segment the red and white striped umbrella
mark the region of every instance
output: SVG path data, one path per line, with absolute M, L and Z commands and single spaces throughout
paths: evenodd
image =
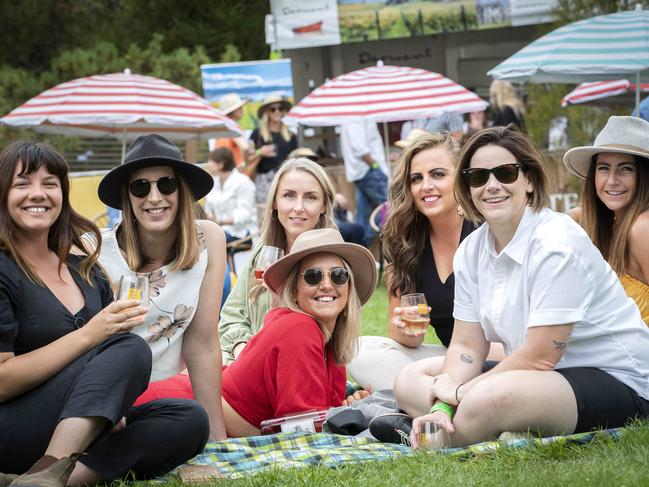
M 596 82 L 590 82 L 581 84 L 561 100 L 561 106 L 565 107 L 570 104 L 577 104 L 584 103 L 631 92 L 635 92 L 637 86 L 624 78 L 619 80 L 611 80 Z M 642 92 L 649 92 L 649 83 L 639 85 Z
M 235 122 L 210 105 L 207 101 L 191 91 L 168 81 L 149 76 L 131 74 L 127 71 L 123 73 L 90 76 L 66 82 L 49 89 L 29 100 L 0 119 L 2 123 L 17 127 L 29 127 L 41 132 L 86 136 L 110 135 L 123 140 L 133 139 L 142 134 L 155 132 L 177 141 L 181 141 L 199 137 L 221 137 L 240 136 L 242 132 Z
M 437 73 L 417 68 L 379 65 L 362 69 L 345 74 L 328 81 L 305 97 L 288 112 L 284 119 L 284 123 L 318 126 L 338 125 L 366 120 L 379 122 L 400 121 L 437 116 L 443 112 L 465 113 L 485 110 L 489 104 L 472 92 L 455 82 Z

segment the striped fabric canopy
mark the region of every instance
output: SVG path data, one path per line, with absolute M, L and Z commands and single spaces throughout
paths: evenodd
M 564 97 L 561 101 L 561 106 L 565 107 L 570 104 L 579 104 L 602 99 L 622 94 L 636 90 L 636 85 L 626 80 L 613 80 L 587 83 L 583 83 Z M 640 86 L 641 92 L 649 92 L 649 83 L 645 83 Z
M 645 80 L 649 78 L 649 11 L 636 10 L 598 16 L 568 24 L 539 38 L 510 57 L 488 72 L 493 78 L 522 82 L 528 81 L 541 83 L 545 82 L 574 83 L 631 77 L 639 72 Z
M 87 136 L 111 135 L 117 138 L 133 139 L 142 134 L 156 132 L 176 141 L 180 141 L 202 136 L 209 137 L 240 136 L 242 132 L 235 123 L 195 93 L 165 80 L 126 72 L 86 77 L 63 83 L 47 90 L 18 107 L 2 118 L 0 122 L 17 127 L 29 127 L 41 132 Z
M 489 104 L 467 89 L 442 75 L 421 69 L 408 67 L 386 66 L 380 63 L 376 66 L 362 69 L 335 78 L 326 82 L 312 92 L 291 109 L 284 119 L 285 123 L 318 126 L 338 125 L 365 120 L 381 122 L 408 120 L 436 116 L 444 111 L 462 113 L 485 110 Z

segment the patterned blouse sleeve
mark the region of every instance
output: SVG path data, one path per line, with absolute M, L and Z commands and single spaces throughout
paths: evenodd
M 14 344 L 18 331 L 18 323 L 14 313 L 14 307 L 19 298 L 18 295 L 21 287 L 17 268 L 13 262 L 3 253 L 0 256 L 0 353 L 14 352 Z

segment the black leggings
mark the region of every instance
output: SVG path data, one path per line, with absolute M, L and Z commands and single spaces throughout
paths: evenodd
M 149 347 L 139 336 L 132 334 L 120 334 L 109 338 L 97 347 L 74 361 L 45 383 L 19 396 L 0 404 L 0 473 L 23 473 L 45 452 L 55 428 L 61 419 L 77 417 L 101 417 L 107 420 L 106 429 L 89 448 L 80 461 L 95 471 L 105 480 L 115 480 L 133 472 L 137 478 L 150 478 L 164 473 L 200 452 L 208 439 L 209 425 L 206 413 L 197 402 L 185 400 L 165 399 L 132 408 L 133 401 L 147 388 L 151 367 L 151 353 Z M 110 434 L 113 425 L 126 415 L 128 425 L 122 431 Z

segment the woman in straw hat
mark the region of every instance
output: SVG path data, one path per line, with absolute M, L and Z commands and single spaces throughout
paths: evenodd
M 202 407 L 194 402 L 167 399 L 136 407 L 132 404 L 147 386 L 151 369 L 151 352 L 143 338 L 128 332 L 143 323 L 147 311 L 136 299 L 114 301 L 109 281 L 97 262 L 98 250 L 83 252 L 82 234 L 88 233 L 100 240 L 98 228 L 71 208 L 69 200 L 68 166 L 63 157 L 50 145 L 18 140 L 0 152 L 0 330 L 0 473 L 0 485 L 39 486 L 93 485 L 101 481 L 111 482 L 133 474 L 139 479 L 153 478 L 164 473 L 202 451 L 208 436 L 207 418 Z M 69 253 L 73 245 L 78 251 Z
M 225 438 L 221 405 L 219 399 L 221 358 L 217 324 L 225 271 L 225 233 L 212 221 L 195 219 L 194 202 L 205 196 L 212 188 L 214 180 L 207 172 L 195 165 L 184 161 L 181 151 L 170 141 L 156 133 L 137 137 L 126 153 L 123 164 L 110 171 L 101 181 L 98 190 L 99 197 L 106 205 L 123 210 L 123 219 L 119 226 L 104 231 L 99 261 L 114 282 L 139 274 L 149 279 L 150 309 L 143 324 L 132 331 L 142 336 L 151 347 L 153 358 L 150 389 L 137 401 L 141 403 L 156 397 L 168 397 L 159 387 L 159 382 L 180 373 L 186 365 L 191 381 L 195 384 L 196 400 L 205 407 L 210 419 L 210 438 L 216 440 Z
M 262 327 L 265 314 L 270 308 L 270 296 L 260 280 L 255 279 L 254 271 L 262 246 L 273 246 L 281 249 L 287 254 L 298 236 L 306 231 L 321 228 L 336 228 L 333 213 L 334 188 L 324 169 L 316 163 L 307 159 L 289 159 L 281 166 L 272 182 L 262 220 L 260 238 L 253 249 L 250 261 L 238 274 L 238 280 L 223 307 L 219 324 L 219 328 L 224 364 L 233 362 L 249 341 Z
M 544 436 L 569 434 L 598 428 L 622 426 L 635 417 L 649 417 L 649 329 L 644 325 L 637 307 L 626 295 L 617 277 L 585 233 L 569 216 L 548 210 L 547 181 L 541 158 L 526 136 L 510 126 L 486 129 L 474 135 L 461 154 L 454 185 L 458 200 L 470 220 L 485 223 L 465 239 L 454 256 L 455 287 L 453 336 L 440 375 L 428 374 L 410 366 L 403 369 L 394 384 L 399 405 L 412 416 L 422 416 L 414 421 L 410 437 L 415 445 L 423 421 L 437 421 L 449 432 L 453 447 L 494 439 L 506 431 L 532 431 Z M 502 342 L 507 356 L 492 368 L 484 365 L 492 342 Z
M 594 243 L 619 277 L 628 295 L 636 301 L 645 322 L 649 326 L 649 253 L 646 248 L 649 237 L 649 122 L 639 118 L 626 116 L 615 116 L 610 118 L 591 146 L 572 148 L 564 155 L 564 163 L 570 172 L 584 180 L 581 206 L 570 213 L 584 228 Z
M 457 141 L 447 132 L 429 134 L 424 132 L 410 140 L 410 144 L 405 147 L 394 173 L 389 193 L 390 214 L 383 230 L 383 246 L 388 264 L 386 271 L 390 313 L 387 327 L 388 337 L 364 336 L 360 338 L 359 353 L 349 366 L 350 374 L 362 386 L 376 390 L 391 388 L 398 372 L 405 366 L 422 359 L 436 360 L 440 368 L 453 331 L 453 318 L 452 314 L 454 293 L 453 257 L 460 243 L 476 228 L 473 222 L 464 218 L 453 193 L 453 183 L 460 149 Z M 403 321 L 400 301 L 402 294 L 425 293 L 430 310 L 430 322 L 441 345 L 423 344 L 428 327 L 410 332 Z
M 254 179 L 257 188 L 256 203 L 265 203 L 268 190 L 275 173 L 279 167 L 288 157 L 289 153 L 297 148 L 297 138 L 282 121 L 285 114 L 291 108 L 291 104 L 281 96 L 274 95 L 266 98 L 258 109 L 259 127 L 253 131 L 250 137 L 249 157 L 246 169 L 247 175 Z

